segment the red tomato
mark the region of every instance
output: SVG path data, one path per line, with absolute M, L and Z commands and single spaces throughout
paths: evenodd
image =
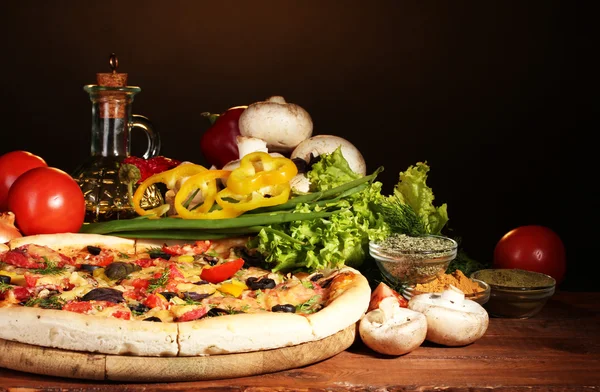
M 29 288 L 21 287 L 15 287 L 13 290 L 14 297 L 19 301 L 23 301 L 27 300 L 31 297 L 32 293 L 30 289 Z
M 89 311 L 92 309 L 92 305 L 90 302 L 86 301 L 73 301 L 64 305 L 62 309 L 66 311 L 69 311 L 79 313 L 84 313 Z
M 149 307 L 151 308 L 155 308 L 166 309 L 167 307 L 167 302 L 162 299 L 158 296 L 154 294 L 150 294 L 143 303 L 144 305 Z
M 47 163 L 40 157 L 31 153 L 24 151 L 13 151 L 0 156 L 0 211 L 4 211 L 8 210 L 8 192 L 15 180 L 22 174 L 31 169 L 38 167 L 47 167 Z
M 556 280 L 558 285 L 563 280 L 566 272 L 566 257 L 564 245 L 559 236 L 553 231 L 547 227 L 535 225 L 519 227 L 510 231 L 501 238 L 494 249 L 493 267 L 498 268 L 514 268 L 543 273 L 551 276 Z
M 35 287 L 38 279 L 40 278 L 38 276 L 34 276 L 26 272 L 24 275 L 27 287 Z
M 131 316 L 131 313 L 124 310 L 119 310 L 115 312 L 113 312 L 111 316 L 119 319 L 130 320 Z
M 203 269 L 200 275 L 201 279 L 205 280 L 211 283 L 219 283 L 223 281 L 232 277 L 237 271 L 241 269 L 244 264 L 244 260 L 242 258 L 238 258 L 238 259 L 208 268 Z
M 132 280 L 130 284 L 135 288 L 142 289 L 147 289 L 150 283 L 150 281 L 146 279 L 137 278 L 137 279 Z
M 381 282 L 372 293 L 368 309 L 368 311 L 378 309 L 380 304 L 382 300 L 388 297 L 392 297 L 396 299 L 401 307 L 406 308 L 408 307 L 408 301 L 401 295 L 399 293 L 388 286 L 385 283 Z
M 169 264 L 169 279 L 173 279 L 178 278 L 183 279 L 184 277 L 183 273 L 177 268 L 175 264 Z
M 9 209 L 15 214 L 17 226 L 24 235 L 46 234 L 70 232 L 78 232 L 84 222 L 85 214 L 85 201 L 80 188 L 73 178 L 63 171 L 56 168 L 46 167 L 39 167 L 22 174 L 13 184 L 9 192 L 8 199 Z
M 135 261 L 135 263 L 143 268 L 146 268 L 151 266 L 154 265 L 154 260 L 149 258 L 144 258 L 146 259 L 139 259 Z
M 165 253 L 173 256 L 191 254 L 197 255 L 205 253 L 210 247 L 211 242 L 207 240 L 208 241 L 196 241 L 194 245 L 187 244 L 185 245 L 170 245 L 172 246 L 163 245 L 161 249 Z
M 204 308 L 199 308 L 185 313 L 180 317 L 176 321 L 182 322 L 195 320 L 200 318 L 207 314 L 208 310 L 206 307 L 202 307 Z

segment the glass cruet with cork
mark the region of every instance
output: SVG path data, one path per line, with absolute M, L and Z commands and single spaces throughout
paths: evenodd
M 146 159 L 158 156 L 160 149 L 160 138 L 149 119 L 140 115 L 132 114 L 132 103 L 135 95 L 141 91 L 140 87 L 127 85 L 128 74 L 117 72 L 118 62 L 116 55 L 112 54 L 109 59 L 109 64 L 113 72 L 108 73 L 96 73 L 97 84 L 84 85 L 84 90 L 89 94 L 92 104 L 91 149 L 91 157 L 73 172 L 73 177 L 78 183 L 84 195 L 86 206 L 85 222 L 95 222 L 136 217 L 127 185 L 119 180 L 119 170 L 121 162 L 131 154 L 131 131 L 136 128 L 144 131 L 147 137 L 148 145 L 142 157 Z M 140 205 L 144 208 L 152 208 L 164 203 L 162 195 L 156 187 L 150 187 L 146 192 Z

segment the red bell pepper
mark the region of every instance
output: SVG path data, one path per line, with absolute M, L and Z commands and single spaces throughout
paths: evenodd
M 226 262 L 222 264 L 216 265 L 212 267 L 203 269 L 200 276 L 202 280 L 204 280 L 214 284 L 219 283 L 232 277 L 236 272 L 242 268 L 244 264 L 244 261 L 241 257 L 232 261 Z
M 236 137 L 240 134 L 238 122 L 241 114 L 248 106 L 238 106 L 229 109 L 219 116 L 208 130 L 201 136 L 200 145 L 201 151 L 208 163 L 215 166 L 220 169 L 228 163 L 239 158 L 239 154 Z
M 129 156 L 123 160 L 123 164 L 130 164 L 135 166 L 139 169 L 141 178 L 137 181 L 138 185 L 151 176 L 158 173 L 169 170 L 181 164 L 181 161 L 161 156 L 157 156 L 152 158 L 146 159 L 133 156 Z

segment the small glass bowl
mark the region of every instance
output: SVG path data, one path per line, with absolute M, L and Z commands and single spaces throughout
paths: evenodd
M 446 237 L 434 235 L 426 236 L 443 240 L 448 242 L 448 246 L 442 249 L 434 250 L 412 250 L 400 251 L 383 247 L 383 243 L 376 243 L 372 241 L 369 244 L 369 253 L 375 260 L 378 267 L 384 276 L 393 283 L 408 286 L 414 285 L 418 283 L 426 283 L 436 278 L 437 275 L 445 272 L 451 261 L 456 257 L 458 244 L 453 239 Z
M 476 293 L 465 294 L 465 299 L 469 299 L 474 301 L 482 305 L 488 302 L 490 298 L 491 288 L 487 283 L 481 280 L 475 279 L 471 279 L 478 284 L 483 290 Z M 403 297 L 409 300 L 414 296 L 422 294 L 431 294 L 431 292 L 419 291 L 414 288 L 414 286 L 410 286 L 405 288 L 402 292 Z
M 486 304 L 485 307 L 489 315 L 494 317 L 523 319 L 530 318 L 538 314 L 555 291 L 556 282 L 552 277 L 540 273 L 527 271 L 528 273 L 537 274 L 544 278 L 549 282 L 541 286 L 531 287 L 520 286 L 516 287 L 503 286 L 487 282 L 491 289 L 489 300 Z M 473 279 L 481 279 L 482 272 L 487 270 L 473 272 L 470 277 Z

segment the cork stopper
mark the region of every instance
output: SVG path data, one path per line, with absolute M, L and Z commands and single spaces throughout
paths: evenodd
M 119 63 L 116 55 L 112 53 L 109 58 L 109 64 L 112 72 L 108 73 L 97 73 L 96 76 L 98 86 L 110 88 L 107 90 L 99 91 L 97 96 L 99 107 L 99 114 L 101 118 L 109 118 L 122 119 L 126 117 L 126 106 L 128 101 L 127 92 L 118 89 L 127 87 L 127 73 L 119 73 L 117 70 Z
M 112 72 L 108 73 L 96 73 L 97 83 L 99 86 L 110 87 L 124 87 L 127 85 L 127 81 L 128 73 L 118 73 L 117 70 L 119 64 L 117 56 L 113 52 L 109 58 L 109 64 L 111 68 Z

